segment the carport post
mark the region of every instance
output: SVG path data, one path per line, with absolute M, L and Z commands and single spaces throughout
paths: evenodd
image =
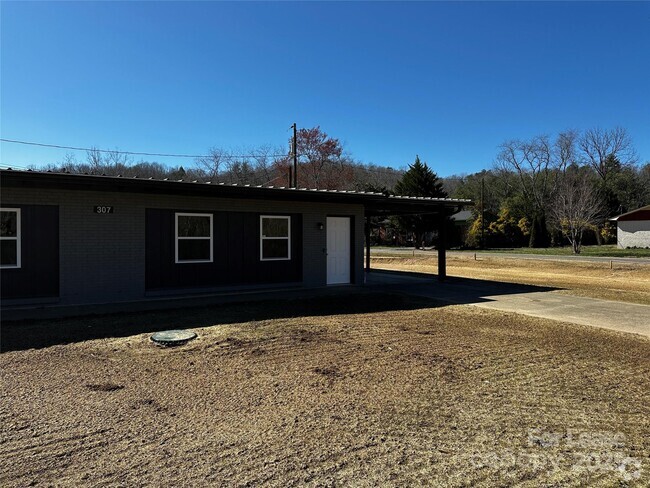
M 365 220 L 365 244 L 366 250 L 365 263 L 366 271 L 370 271 L 370 217 L 367 216 Z
M 446 215 L 443 208 L 441 215 L 439 226 L 439 230 L 438 257 L 438 280 L 442 282 L 446 280 Z

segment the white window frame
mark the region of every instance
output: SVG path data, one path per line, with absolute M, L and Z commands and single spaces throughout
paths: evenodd
M 260 261 L 286 261 L 291 260 L 291 217 L 286 215 L 260 215 Z M 280 219 L 286 219 L 288 223 L 287 237 L 265 237 L 263 234 L 263 222 L 265 218 Z M 265 240 L 286 240 L 288 243 L 288 250 L 287 257 L 275 258 L 263 258 L 263 244 Z
M 213 214 L 209 213 L 191 213 L 177 212 L 175 215 L 175 263 L 178 264 L 207 263 L 213 262 Z M 210 237 L 180 237 L 178 234 L 178 219 L 180 216 L 201 217 L 209 217 L 210 227 Z M 207 260 L 203 259 L 199 260 L 179 260 L 179 240 L 209 240 L 210 258 Z
M 0 269 L 14 269 L 21 268 L 21 208 L 6 208 L 2 207 L 0 211 L 7 212 L 12 212 L 16 213 L 17 222 L 16 233 L 16 237 L 4 237 L 0 236 L 0 240 L 16 241 L 17 251 L 17 257 L 15 265 L 0 265 Z

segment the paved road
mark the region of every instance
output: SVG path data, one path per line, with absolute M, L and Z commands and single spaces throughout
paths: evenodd
M 609 257 L 561 255 L 550 255 L 528 254 L 501 252 L 483 252 L 477 251 L 476 256 L 482 258 L 498 258 L 515 259 L 538 260 L 561 261 L 598 262 L 607 262 L 611 261 L 650 265 L 650 258 L 620 257 Z M 371 256 L 394 255 L 398 255 L 422 257 L 436 257 L 438 253 L 434 250 L 415 250 L 415 254 L 413 248 L 371 248 Z M 447 256 L 454 256 L 466 258 L 473 258 L 474 251 L 447 251 Z
M 558 293 L 551 288 L 460 278 L 451 278 L 443 284 L 436 282 L 434 277 L 424 277 L 406 273 L 388 273 L 375 270 L 367 275 L 367 285 L 395 292 L 430 298 L 456 304 L 466 304 L 491 309 L 520 313 L 532 316 L 638 334 L 650 337 L 650 306 L 574 296 Z

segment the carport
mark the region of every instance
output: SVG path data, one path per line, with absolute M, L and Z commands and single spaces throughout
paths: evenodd
M 375 198 L 369 198 L 364 202 L 365 216 L 365 272 L 371 272 L 370 219 L 374 217 L 380 217 L 384 218 L 392 216 L 411 215 L 435 215 L 435 228 L 430 230 L 437 230 L 439 243 L 437 248 L 438 260 L 438 280 L 443 282 L 446 278 L 446 263 L 447 231 L 445 223 L 448 217 L 472 204 L 472 200 L 444 198 L 398 196 L 391 195 Z

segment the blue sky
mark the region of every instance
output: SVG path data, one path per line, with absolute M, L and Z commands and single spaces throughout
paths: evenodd
M 505 3 L 356 3 L 68 2 L 1 2 L 1 138 L 76 146 L 151 152 L 202 154 L 213 146 L 232 148 L 265 144 L 286 145 L 294 120 L 300 128 L 317 126 L 341 140 L 356 160 L 400 167 L 412 162 L 417 153 L 441 175 L 473 172 L 490 166 L 501 141 L 576 128 L 626 126 L 643 161 L 650 160 L 650 2 Z M 61 162 L 66 151 L 1 143 L 0 164 L 26 165 Z M 167 165 L 191 164 L 191 160 L 157 159 Z

